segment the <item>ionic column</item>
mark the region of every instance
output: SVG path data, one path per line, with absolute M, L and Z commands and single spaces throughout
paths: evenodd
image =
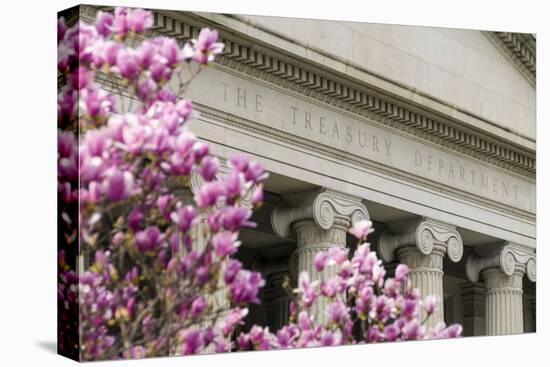
M 272 261 L 268 259 L 262 263 L 262 273 L 267 282 L 264 288 L 264 301 L 267 311 L 267 324 L 271 331 L 275 332 L 288 323 L 289 319 L 289 305 L 290 299 L 284 284 L 290 278 L 289 263 L 289 259 L 286 257 Z
M 531 301 L 530 306 L 533 318 L 533 324 L 534 330 L 536 333 L 536 297 L 533 297 Z
M 485 314 L 487 335 L 497 335 L 523 333 L 523 320 L 522 281 L 525 273 L 531 281 L 536 281 L 536 261 L 534 251 L 521 245 L 505 242 L 506 243 L 490 246 L 481 250 L 469 256 L 466 266 L 466 272 L 470 281 L 477 282 L 481 276 L 485 284 Z
M 532 306 L 535 299 L 530 296 L 524 293 L 523 298 L 523 310 L 524 328 L 524 332 L 535 332 L 536 330 L 535 324 L 536 324 L 534 311 Z
M 463 305 L 463 336 L 475 336 L 486 335 L 485 328 L 485 322 L 484 318 L 485 312 L 484 308 L 485 306 L 485 289 L 483 284 L 477 283 L 466 282 L 461 285 L 461 297 Z
M 443 258 L 446 253 L 453 262 L 457 262 L 462 258 L 463 250 L 463 242 L 455 227 L 432 219 L 425 218 L 410 223 L 402 228 L 397 234 L 387 231 L 381 235 L 378 245 L 380 255 L 385 262 L 392 262 L 396 255 L 399 261 L 410 267 L 409 279 L 411 287 L 419 289 L 422 298 L 433 294 L 439 303 L 435 313 L 430 316 L 426 323 L 428 328 L 432 328 L 438 323 L 444 320 L 443 299 Z M 420 319 L 424 320 L 426 316 L 425 312 L 421 309 Z
M 311 281 L 325 280 L 335 275 L 335 267 L 327 267 L 321 272 L 317 272 L 313 265 L 313 261 L 317 253 L 335 247 L 346 248 L 346 233 L 351 224 L 360 220 L 369 219 L 368 211 L 359 198 L 326 189 L 322 189 L 300 193 L 285 196 L 282 202 L 276 206 L 272 213 L 272 225 L 275 233 L 282 237 L 287 237 L 292 229 L 297 235 L 297 247 L 290 259 L 290 273 L 295 282 L 302 271 L 307 271 Z M 319 299 L 313 306 L 313 313 L 317 320 L 324 323 L 326 319 L 325 299 Z

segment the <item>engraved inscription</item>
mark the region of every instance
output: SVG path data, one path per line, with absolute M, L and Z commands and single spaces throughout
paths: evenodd
M 533 213 L 535 212 L 535 181 L 456 153 L 448 151 L 444 148 L 392 130 L 315 100 L 300 97 L 274 87 L 214 69 L 207 69 L 197 77 L 200 81 L 195 83 L 188 98 L 199 103 L 248 120 L 255 124 L 261 125 L 287 133 L 299 141 L 315 146 L 336 149 L 346 155 L 353 155 L 390 168 L 393 172 L 413 175 L 423 180 L 429 180 L 436 185 L 443 185 L 464 191 L 482 198 L 491 200 Z M 423 181 L 412 181 L 416 184 Z

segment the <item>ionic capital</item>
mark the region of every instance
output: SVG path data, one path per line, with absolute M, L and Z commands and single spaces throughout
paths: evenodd
M 291 224 L 297 221 L 308 219 L 313 219 L 320 228 L 327 230 L 331 228 L 335 223 L 335 219 L 342 219 L 352 224 L 361 220 L 368 220 L 370 217 L 366 208 L 362 203 L 360 198 L 327 189 L 320 189 L 311 191 L 298 193 L 284 196 L 282 202 L 278 204 L 272 212 L 271 219 L 273 229 L 275 233 L 282 237 L 288 237 L 290 230 Z
M 429 255 L 435 250 L 445 252 L 453 262 L 457 262 L 462 258 L 463 252 L 463 242 L 460 235 L 454 226 L 428 218 L 423 218 L 419 220 L 412 222 L 397 234 L 390 231 L 386 231 L 380 236 L 378 244 L 379 251 L 383 260 L 389 262 L 393 261 L 397 249 L 407 246 L 416 246 L 417 250 L 424 255 Z
M 484 270 L 491 268 L 495 268 L 499 269 L 508 276 L 514 275 L 514 272 L 526 273 L 528 278 L 535 283 L 536 279 L 536 255 L 534 249 L 510 242 L 502 243 L 490 246 L 470 255 L 466 264 L 466 273 L 470 281 L 475 282 L 479 281 L 480 273 Z

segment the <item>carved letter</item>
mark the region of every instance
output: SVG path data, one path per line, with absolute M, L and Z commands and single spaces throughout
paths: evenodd
M 333 127 L 332 136 L 334 139 L 335 135 L 337 135 L 335 136 L 339 139 L 338 140 L 340 139 L 338 126 L 337 122 L 335 122 Z
M 319 122 L 319 130 L 322 135 L 326 135 L 327 131 L 325 129 L 325 124 L 326 118 L 321 116 L 320 115 Z
M 460 171 L 459 176 L 461 181 L 466 182 L 465 179 L 464 175 L 465 173 L 464 167 L 460 166 L 459 169 L 459 173 Z
M 309 127 L 309 129 L 313 130 L 313 129 L 310 123 L 311 119 L 311 115 L 310 113 L 306 111 L 305 114 L 305 126 L 306 128 Z
M 386 155 L 389 156 L 390 156 L 390 152 L 391 144 L 392 144 L 391 140 L 384 139 L 386 148 Z
M 293 114 L 293 124 L 296 124 L 296 113 L 298 110 L 298 108 L 293 106 L 290 106 L 291 110 L 292 108 Z
M 378 142 L 378 137 L 375 135 L 373 135 L 373 153 L 376 150 L 377 153 L 379 153 Z
M 416 150 L 415 151 L 415 164 L 416 166 L 420 166 L 422 163 L 422 157 L 420 152 Z
M 256 94 L 256 112 L 263 112 L 263 106 L 261 102 L 262 96 L 258 94 Z
M 224 82 L 221 82 L 222 86 L 223 84 L 224 90 L 224 102 L 227 102 L 228 100 L 228 96 L 227 89 L 229 86 L 229 84 Z
M 240 102 L 243 101 L 243 103 L 242 107 L 247 108 L 246 99 L 246 93 L 247 91 L 245 89 L 241 90 L 241 88 L 237 88 L 237 105 L 240 106 L 241 106 Z M 241 93 L 242 90 L 242 95 Z
M 451 163 L 449 168 L 448 177 L 450 177 L 452 176 L 453 181 L 455 178 L 454 169 L 452 163 Z
M 502 181 L 502 183 L 503 193 L 507 196 L 509 196 L 509 184 L 504 181 Z
M 488 184 L 488 177 L 481 173 L 481 187 L 487 189 L 487 190 L 489 189 Z
M 366 136 L 364 132 L 363 131 L 363 135 L 362 132 L 361 130 L 358 130 L 359 141 L 359 145 L 362 147 L 365 147 L 366 143 Z M 364 139 L 362 143 L 361 141 L 361 136 L 362 134 L 363 136 L 363 140 Z
M 352 142 L 352 130 L 350 126 L 347 126 L 346 129 L 347 138 L 346 139 L 347 142 L 350 143 Z

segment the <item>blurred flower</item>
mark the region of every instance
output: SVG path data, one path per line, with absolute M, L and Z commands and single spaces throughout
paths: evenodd
M 372 233 L 374 230 L 372 227 L 372 222 L 368 220 L 363 220 L 355 222 L 349 232 L 359 240 L 364 240 L 367 238 L 368 234 Z
M 163 239 L 163 237 L 158 227 L 154 226 L 148 226 L 145 230 L 137 232 L 135 235 L 135 240 L 136 246 L 138 250 L 143 252 L 152 251 L 156 250 Z
M 186 59 L 192 59 L 200 64 L 205 64 L 213 60 L 216 55 L 222 52 L 224 45 L 223 43 L 217 42 L 218 36 L 218 31 L 213 31 L 207 28 L 203 28 L 199 34 L 198 39 L 192 41 L 184 46 L 183 54 Z

